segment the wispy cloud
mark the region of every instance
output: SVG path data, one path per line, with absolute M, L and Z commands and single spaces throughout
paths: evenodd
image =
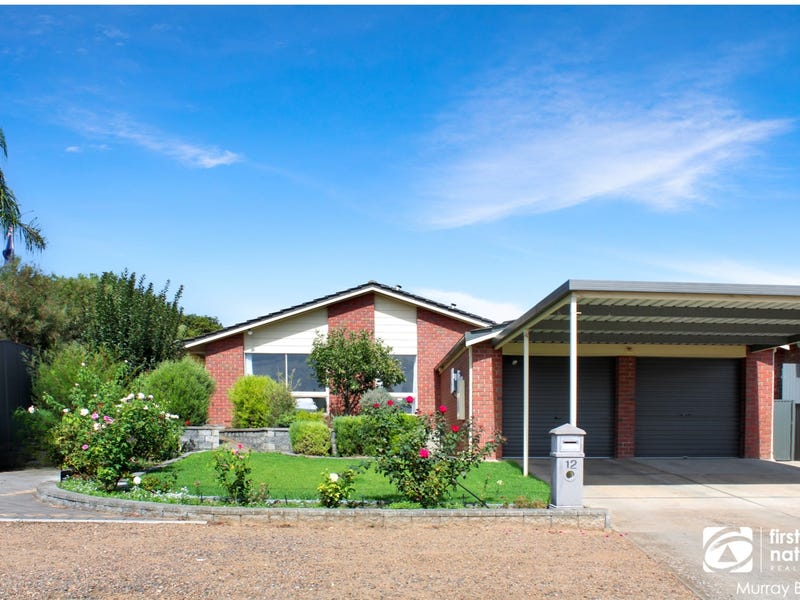
M 124 114 L 102 115 L 85 111 L 70 113 L 64 120 L 69 126 L 85 135 L 101 139 L 129 143 L 175 160 L 190 167 L 209 168 L 237 163 L 242 160 L 242 156 L 228 150 L 222 150 L 215 146 L 201 145 L 188 142 L 175 136 L 136 122 Z
M 457 308 L 499 322 L 515 319 L 524 313 L 524 309 L 518 305 L 508 302 L 499 302 L 476 297 L 464 292 L 443 290 L 432 288 L 423 288 L 414 291 L 422 296 L 446 304 L 455 304 Z
M 788 268 L 783 269 L 777 268 L 773 264 L 768 266 L 725 258 L 716 258 L 698 259 L 694 258 L 686 261 L 668 259 L 648 261 L 653 265 L 668 271 L 676 273 L 679 279 L 685 281 L 705 281 L 725 283 L 739 283 L 773 285 L 800 285 L 800 276 L 796 269 Z
M 422 194 L 428 207 L 424 220 L 436 227 L 449 228 L 502 219 L 514 215 L 554 211 L 594 200 L 623 198 L 661 209 L 674 209 L 707 199 L 705 192 L 726 165 L 753 152 L 758 144 L 792 127 L 791 120 L 753 120 L 701 85 L 678 94 L 657 89 L 643 90 L 578 73 L 555 73 L 542 68 L 496 77 L 466 99 L 444 112 L 426 147 L 432 158 L 422 180 Z

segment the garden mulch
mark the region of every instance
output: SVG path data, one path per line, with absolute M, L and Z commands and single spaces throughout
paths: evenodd
M 406 599 L 449 598 L 515 599 L 544 598 L 633 598 L 688 599 L 696 596 L 665 567 L 651 559 L 621 534 L 613 531 L 545 530 L 513 522 L 434 525 L 412 524 L 404 527 L 382 528 L 330 522 L 303 522 L 289 525 L 263 524 L 243 526 L 230 525 L 0 522 L 0 598 L 273 598 L 326 599 L 399 598 Z

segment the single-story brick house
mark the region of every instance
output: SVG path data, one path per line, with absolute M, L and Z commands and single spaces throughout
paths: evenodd
M 586 456 L 737 456 L 767 459 L 773 457 L 773 403 L 800 388 L 800 286 L 778 286 L 569 280 L 516 320 L 502 324 L 374 281 L 187 341 L 187 350 L 204 358 L 206 367 L 218 384 L 210 409 L 210 423 L 229 424 L 233 413 L 226 392 L 237 378 L 247 373 L 281 374 L 295 372 L 295 396 L 312 397 L 323 407 L 330 401 L 326 390 L 317 387 L 304 362 L 316 334 L 335 327 L 368 330 L 391 346 L 404 367 L 408 382 L 395 393 L 414 396 L 416 410 L 427 414 L 443 403 L 454 420 L 471 417 L 487 431 L 500 430 L 507 439 L 501 454 L 506 457 L 547 456 L 550 443 L 547 431 L 569 421 L 586 430 Z M 800 398 L 793 398 L 792 422 Z

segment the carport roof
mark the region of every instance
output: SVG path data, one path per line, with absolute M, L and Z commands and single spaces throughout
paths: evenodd
M 493 344 L 499 348 L 509 343 L 522 341 L 522 333 L 529 329 L 533 343 L 569 343 L 571 298 L 575 297 L 578 309 L 578 342 L 582 344 L 748 345 L 755 349 L 775 347 L 800 342 L 800 286 L 574 280 L 569 280 L 497 334 Z

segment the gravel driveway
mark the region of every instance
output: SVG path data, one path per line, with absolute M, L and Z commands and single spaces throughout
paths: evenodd
M 325 599 L 398 598 L 409 599 L 442 598 L 524 599 L 535 598 L 631 598 L 686 599 L 696 597 L 664 567 L 648 557 L 617 532 L 568 530 L 554 531 L 535 529 L 516 523 L 502 523 L 435 526 L 421 524 L 383 528 L 324 523 L 241 526 L 230 525 L 0 522 L 0 573 L 0 598 L 303 598 Z

